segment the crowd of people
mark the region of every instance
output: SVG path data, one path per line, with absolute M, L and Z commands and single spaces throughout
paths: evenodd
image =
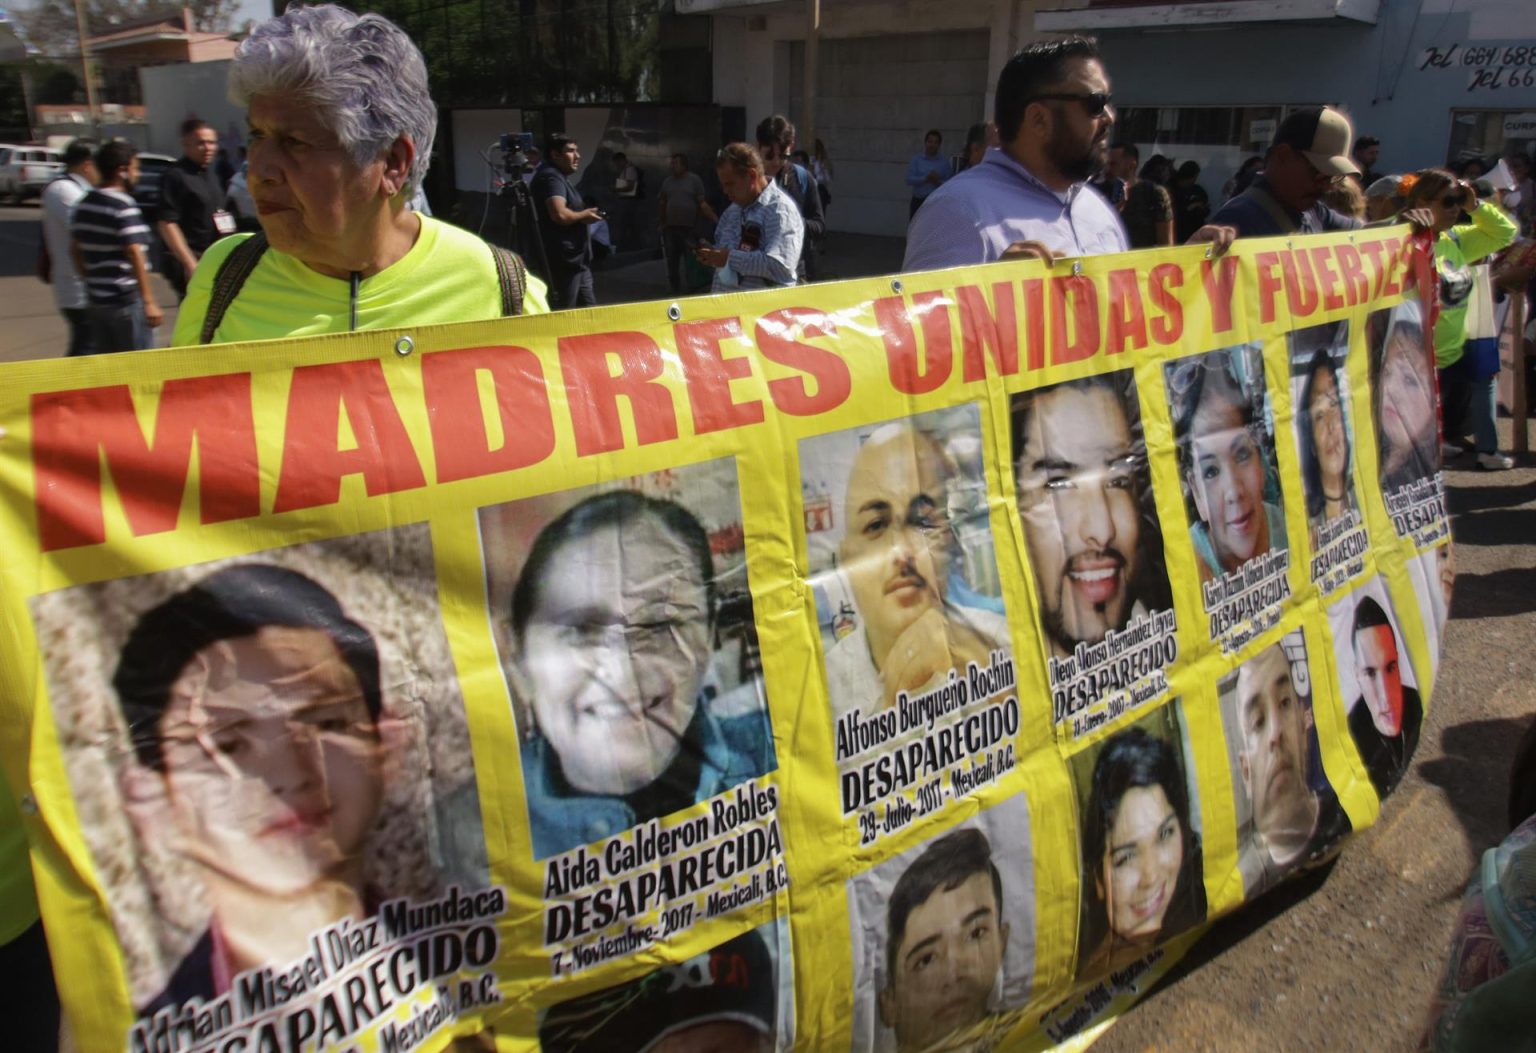
M 251 135 L 244 174 L 259 224 L 240 232 L 214 161 L 218 135 L 202 120 L 182 127 L 183 159 L 165 176 L 155 223 L 180 304 L 173 344 L 213 344 L 513 316 L 595 305 L 593 227 L 609 219 L 621 243 L 633 243 L 646 198 L 643 173 L 622 153 L 613 155 L 614 215 L 587 201 L 574 178 L 583 160 L 574 137 L 550 135 L 530 184 L 540 231 L 542 271 L 417 206 L 438 122 L 420 50 L 389 20 L 328 5 L 297 8 L 259 24 L 239 46 L 229 72 L 232 95 L 247 111 Z M 994 120 L 973 125 L 958 159 L 943 156 L 943 134 L 931 130 L 906 170 L 911 203 L 903 269 L 913 271 L 1025 258 L 1044 260 L 1204 242 L 1219 256 L 1238 238 L 1346 230 L 1405 221 L 1433 234 L 1441 305 L 1432 333 L 1446 418 L 1447 454 L 1460 454 L 1466 433 L 1483 469 L 1510 468 L 1493 430 L 1493 361 L 1471 348 L 1468 318 L 1478 296 L 1493 295 L 1482 263 L 1530 228 L 1535 200 L 1529 158 L 1512 157 L 1492 182 L 1479 162 L 1390 176 L 1376 172 L 1381 146 L 1329 107 L 1298 109 L 1280 122 L 1266 153 L 1241 165 L 1220 203 L 1199 186 L 1200 168 L 1118 141 L 1110 75 L 1093 40 L 1072 37 L 1029 44 L 1004 66 L 996 86 Z M 1113 377 L 1092 377 L 1022 394 L 1013 401 L 1021 511 L 1053 651 L 1063 654 L 1167 603 L 1167 583 L 1140 569 L 1162 562 L 1141 530 L 1149 480 L 1107 476 L 1100 465 L 1136 461 L 1140 410 Z M 727 143 L 712 160 L 721 196 L 714 201 L 684 154 L 673 155 L 655 204 L 671 289 L 724 292 L 792 286 L 816 278 L 815 247 L 824 235 L 835 169 L 823 142 L 801 151 L 791 121 L 775 114 L 757 123 L 753 142 Z M 1096 883 L 1091 961 L 1106 968 L 1204 917 L 1203 891 L 1189 880 L 1201 851 L 1175 762 L 1158 743 L 1128 738 L 1094 770 L 1092 804 L 1100 819 L 1083 858 Z M 149 348 L 164 314 L 149 279 L 152 226 L 132 194 L 140 172 L 133 145 L 72 143 L 65 152 L 66 173 L 43 194 L 46 273 L 70 330 L 70 355 Z M 1051 502 L 1053 520 L 1072 520 L 1075 502 L 1097 501 L 1114 518 L 1113 571 L 1085 598 L 1066 584 L 1081 553 L 1057 526 L 1053 542 L 1029 508 Z M 1148 865 L 1166 878 L 1172 904 L 1150 921 L 1125 918 L 1112 843 L 1145 842 Z M 1269 539 L 1274 514 L 1256 498 L 1253 538 L 1208 537 L 1207 572 L 1229 571 Z M 1197 415 L 1244 424 L 1234 382 L 1216 367 L 1188 405 L 1190 427 Z M 548 596 L 534 590 L 515 628 L 521 643 L 559 620 Z M 1338 381 L 1325 354 L 1309 376 L 1304 403 L 1337 401 Z M 587 510 L 627 529 L 661 515 L 653 505 Z M 698 668 L 679 678 L 677 731 L 691 724 Z M 580 514 L 551 528 L 550 551 L 581 540 Z M 9 840 L 0 880 L 27 871 L 26 845 Z M 1321 830 L 1316 800 L 1305 803 L 1297 853 Z M 612 795 L 631 789 L 614 771 L 591 772 L 592 786 Z M 1047 460 L 1053 473 L 1082 476 L 1068 497 L 1043 475 Z M 889 440 L 913 456 L 914 436 L 902 432 L 870 444 L 870 458 Z M 696 549 L 706 539 L 696 523 L 677 535 Z M 1045 439 L 1073 456 L 1041 456 Z M 24 948 L 34 962 L 43 949 L 30 937 Z

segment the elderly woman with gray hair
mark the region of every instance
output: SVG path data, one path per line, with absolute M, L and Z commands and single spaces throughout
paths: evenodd
M 437 121 L 422 54 L 401 29 L 377 14 L 357 15 L 330 4 L 295 6 L 257 26 L 235 52 L 229 80 L 230 99 L 248 110 L 248 180 L 262 232 L 229 237 L 213 245 L 201 260 L 178 318 L 174 344 L 221 343 L 481 319 L 547 311 L 544 288 L 515 255 L 406 207 L 427 172 Z

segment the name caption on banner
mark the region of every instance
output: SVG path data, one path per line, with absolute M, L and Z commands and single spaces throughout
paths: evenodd
M 1249 561 L 1235 571 L 1207 582 L 1202 587 L 1204 604 L 1209 617 L 1210 639 L 1218 641 L 1223 654 L 1236 653 L 1252 640 L 1279 622 L 1283 604 L 1292 594 L 1288 579 L 1289 551 L 1282 548 Z
M 1444 495 L 1443 476 L 1437 472 L 1433 477 L 1422 479 L 1388 493 L 1385 499 L 1398 537 L 1411 536 L 1416 547 L 1422 548 L 1430 546 L 1449 534 L 1450 530 Z
M 841 762 L 878 750 L 881 754 L 841 773 L 842 815 L 856 814 L 861 845 L 867 845 L 997 780 L 1016 766 L 1015 747 L 1010 740 L 1018 733 L 1020 718 L 1013 658 L 1001 650 L 993 650 L 986 668 L 969 661 L 963 678 L 952 669 L 943 683 L 914 697 L 899 691 L 895 707 L 865 717 L 859 708 L 843 715 L 837 722 L 837 759 Z
M 550 949 L 551 975 L 570 976 L 612 959 L 629 955 L 687 930 L 702 919 L 731 913 L 774 894 L 789 884 L 777 814 L 779 789 L 763 779 L 741 785 L 711 800 L 708 813 L 665 826 L 653 819 L 596 845 L 590 852 L 586 845 L 553 858 L 546 864 L 544 944 Z
M 1048 665 L 1052 688 L 1054 724 L 1071 720 L 1073 737 L 1080 737 L 1163 694 L 1168 686 L 1164 669 L 1177 659 L 1176 616 L 1171 609 L 1144 613 L 1132 619 L 1122 631 L 1111 630 L 1097 643 L 1078 641 L 1070 657 L 1051 656 Z
M 1316 543 L 1318 552 L 1311 561 L 1310 580 L 1318 585 L 1323 594 L 1330 593 L 1351 579 L 1364 571 L 1364 555 L 1369 549 L 1369 541 L 1358 510 L 1350 510 L 1319 528 Z
M 500 946 L 494 920 L 506 912 L 506 895 L 501 888 L 465 893 L 452 886 L 442 897 L 418 906 L 405 899 L 384 903 L 377 916 L 358 921 L 348 917 L 311 935 L 309 953 L 280 967 L 265 966 L 236 975 L 228 991 L 208 1001 L 193 1001 L 137 1022 L 128 1034 L 129 1053 L 299 1053 L 353 1039 L 400 1004 L 415 999 L 409 1021 L 385 1021 L 378 1032 L 379 1050 L 394 1053 L 411 1048 L 464 1012 L 501 1001 L 491 969 Z M 463 970 L 474 970 L 454 985 L 436 982 Z

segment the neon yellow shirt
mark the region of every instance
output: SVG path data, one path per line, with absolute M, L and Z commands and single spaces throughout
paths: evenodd
M 491 319 L 502 317 L 500 286 L 493 257 L 486 244 L 468 231 L 423 215 L 420 235 L 405 256 L 382 271 L 359 282 L 356 329 L 361 330 Z M 350 282 L 320 274 L 288 254 L 269 248 L 243 285 L 213 335 L 213 344 L 348 332 L 350 328 Z M 200 260 L 177 318 L 172 346 L 197 345 L 208 308 L 214 276 L 230 251 L 251 235 L 243 234 L 220 239 Z M 530 273 L 524 303 L 524 314 L 548 313 L 545 285 Z
M 39 917 L 29 856 L 29 846 L 22 822 L 8 783 L 0 778 L 0 945 L 10 943 L 34 924 Z

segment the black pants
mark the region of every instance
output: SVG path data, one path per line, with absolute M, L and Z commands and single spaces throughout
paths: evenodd
M 58 1048 L 60 1008 L 43 925 L 39 921 L 15 939 L 0 947 L 0 976 L 5 980 L 0 986 L 0 1019 L 6 1020 L 4 1047 L 19 1053 L 54 1053 Z
M 66 355 L 72 357 L 94 354 L 96 350 L 94 335 L 90 321 L 88 309 L 84 307 L 78 308 L 61 308 L 61 312 L 69 324 L 70 336 Z
M 175 257 L 167 250 L 164 254 L 162 268 L 164 275 L 175 291 L 179 302 L 184 301 L 189 283 L 190 276 Z
M 665 226 L 663 230 L 663 244 L 670 287 L 674 294 L 684 293 L 685 256 L 691 252 L 690 242 L 694 240 L 691 227 L 679 226 Z
M 557 267 L 552 269 L 552 279 L 549 291 L 551 309 L 567 309 L 585 306 L 596 306 L 596 301 L 591 272 L 587 267 L 571 270 Z
M 1458 443 L 1472 432 L 1471 415 L 1471 404 L 1473 389 L 1464 358 L 1451 365 L 1438 370 L 1443 431 L 1446 442 Z

